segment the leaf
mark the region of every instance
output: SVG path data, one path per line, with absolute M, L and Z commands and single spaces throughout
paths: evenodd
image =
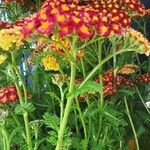
M 34 111 L 35 109 L 35 108 L 32 103 L 28 102 L 29 103 L 26 103 L 23 105 L 18 104 L 15 108 L 15 113 L 18 114 L 22 114 L 26 112 L 30 113 Z
M 47 139 L 49 143 L 50 142 L 52 145 L 56 145 L 57 144 L 57 140 L 58 136 L 56 131 L 53 131 L 49 132 L 49 138 Z
M 45 113 L 43 117 L 44 118 L 44 122 L 48 127 L 53 129 L 54 130 L 58 132 L 59 128 L 60 119 L 55 115 L 49 114 L 50 113 Z
M 72 93 L 68 93 L 67 96 L 68 97 L 78 97 L 80 95 L 87 93 L 93 93 L 102 91 L 102 85 L 97 83 L 93 81 L 87 81 L 81 88 L 79 87 L 80 85 L 76 87 L 74 91 Z
M 14 139 L 14 137 L 18 135 L 16 134 L 22 132 L 22 128 L 18 127 L 14 129 L 10 135 L 9 140 L 10 144 L 13 137 Z

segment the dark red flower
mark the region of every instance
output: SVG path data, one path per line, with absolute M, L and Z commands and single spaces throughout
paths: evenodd
M 17 91 L 15 86 L 7 86 L 9 87 L 4 87 L 0 88 L 0 103 L 7 103 L 14 102 L 18 100 L 18 96 Z

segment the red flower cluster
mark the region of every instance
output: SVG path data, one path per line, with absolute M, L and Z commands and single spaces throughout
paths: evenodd
M 0 88 L 0 103 L 7 103 L 14 102 L 18 100 L 18 96 L 17 91 L 15 86 L 6 86 L 8 87 L 4 87 Z
M 135 83 L 138 83 L 136 84 L 141 83 L 150 83 L 150 71 L 149 73 L 145 73 L 141 75 L 136 79 Z
M 107 70 L 103 76 L 104 88 L 104 92 L 105 96 L 108 96 L 113 94 L 116 93 L 121 85 L 124 85 L 129 87 L 132 88 L 134 84 L 131 80 L 127 79 L 123 76 L 122 75 L 118 75 L 118 73 L 115 77 L 114 74 L 113 69 L 109 69 L 108 72 Z
M 0 29 L 7 29 L 12 28 L 16 26 L 18 27 L 22 27 L 26 19 L 26 18 L 17 20 L 13 23 L 9 23 L 5 21 L 0 20 Z
M 136 14 L 140 15 L 144 15 L 145 14 L 145 10 L 144 6 L 141 2 L 140 0 L 123 0 L 123 6 L 125 6 L 128 11 L 131 11 L 137 13 L 134 15 L 138 15 Z
M 150 73 L 145 73 L 141 75 L 138 76 L 137 79 L 132 81 L 132 80 L 125 78 L 127 77 L 119 74 L 116 75 L 116 77 L 114 77 L 113 69 L 109 69 L 103 76 L 104 88 L 104 94 L 107 96 L 114 94 L 117 92 L 121 85 L 124 85 L 130 88 L 133 88 L 134 85 L 141 83 L 150 83 Z
M 22 29 L 22 33 L 26 36 L 32 34 L 33 32 L 48 35 L 54 30 L 54 26 L 57 25 L 57 28 L 61 36 L 66 36 L 70 35 L 75 32 L 76 32 L 79 37 L 79 38 L 84 39 L 91 38 L 95 32 L 103 36 L 108 36 L 111 34 L 116 33 L 114 34 L 119 34 L 123 33 L 124 29 L 130 25 L 130 18 L 126 10 L 121 7 L 120 2 L 119 0 L 109 0 L 105 2 L 101 1 L 90 1 L 90 3 L 81 3 L 77 0 L 46 0 L 43 5 L 41 9 L 30 18 L 26 20 Z
M 103 91 L 105 96 L 110 96 L 116 93 L 117 93 L 117 92 L 122 85 L 127 87 L 132 88 L 137 84 L 142 83 L 150 83 L 150 73 L 145 73 L 141 75 L 138 76 L 137 79 L 132 81 L 132 80 L 126 78 L 126 76 L 118 74 L 118 72 L 114 77 L 114 73 L 113 69 L 110 69 L 106 71 L 103 76 Z M 85 78 L 79 77 L 75 80 L 76 85 L 77 84 L 80 84 L 84 79 Z M 81 101 L 85 100 L 85 95 L 81 95 L 77 98 Z M 97 77 L 96 76 L 95 80 L 98 84 L 100 82 L 99 77 Z M 89 93 L 88 96 L 96 96 L 96 93 L 92 93 L 94 94 Z

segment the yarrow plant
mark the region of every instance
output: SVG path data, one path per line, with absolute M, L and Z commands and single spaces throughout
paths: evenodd
M 142 32 L 132 28 L 132 23 L 134 19 L 143 17 L 149 13 L 139 0 L 89 0 L 45 0 L 41 5 L 41 7 L 30 15 L 21 19 L 16 19 L 14 22 L 0 21 L 0 63 L 2 67 L 2 74 L 5 74 L 4 80 L 6 85 L 1 84 L 0 93 L 0 99 L 1 107 L 9 112 L 8 116 L 2 119 L 3 125 L 0 126 L 2 133 L 4 150 L 8 150 L 12 148 L 33 150 L 52 149 L 60 150 L 75 149 L 81 149 L 85 150 L 90 149 L 100 149 L 104 150 L 109 149 L 121 149 L 130 147 L 130 138 L 132 138 L 137 150 L 139 150 L 141 146 L 138 139 L 137 133 L 141 134 L 145 131 L 138 131 L 139 126 L 134 125 L 135 118 L 132 119 L 130 111 L 135 111 L 137 106 L 136 102 L 139 103 L 136 99 L 140 99 L 145 109 L 138 111 L 145 113 L 148 119 L 150 112 L 145 103 L 140 92 L 140 88 L 144 90 L 150 81 L 150 75 L 147 64 L 140 64 L 139 58 L 139 54 L 144 54 L 146 58 L 150 53 L 150 42 Z M 14 123 L 19 127 L 16 130 L 7 130 L 7 120 L 12 119 Z M 130 128 L 130 123 L 133 133 L 129 138 L 126 133 Z M 18 133 L 20 140 L 13 141 L 12 136 Z M 14 1 L 12 5 L 17 4 L 21 8 L 20 2 L 25 1 Z M 11 5 L 11 1 L 4 1 L 5 5 Z M 10 131 L 14 133 L 9 136 Z M 130 102 L 131 108 L 128 105 Z

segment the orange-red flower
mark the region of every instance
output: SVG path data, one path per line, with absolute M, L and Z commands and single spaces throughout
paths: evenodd
M 93 34 L 93 32 L 89 27 L 84 24 L 79 24 L 77 27 L 77 33 L 80 38 L 83 39 L 91 38 Z
M 43 21 L 40 26 L 39 26 L 37 30 L 40 32 L 38 33 L 45 34 L 50 34 L 53 30 L 53 23 L 50 21 L 46 21 L 48 20 L 44 21 Z
M 4 87 L 0 88 L 0 103 L 7 103 L 14 102 L 18 100 L 18 96 L 17 91 L 15 86 L 6 86 L 8 87 Z
M 46 0 L 39 11 L 39 12 L 35 13 L 29 20 L 27 20 L 22 29 L 23 33 L 24 34 L 28 35 L 37 31 L 41 34 L 51 34 L 52 31 L 53 33 L 53 25 L 58 27 L 59 34 L 62 36 L 68 36 L 72 34 L 73 32 L 78 34 L 79 38 L 83 39 L 87 39 L 92 37 L 93 36 L 93 32 L 95 32 L 95 28 L 97 28 L 97 33 L 101 35 L 106 37 L 110 35 L 111 34 L 122 34 L 124 31 L 124 29 L 131 25 L 131 19 L 128 13 L 128 12 L 132 7 L 133 9 L 132 10 L 137 13 L 142 13 L 144 9 L 143 5 L 138 1 L 140 0 L 133 0 L 129 1 L 127 0 L 123 0 L 121 4 L 119 0 L 98 1 L 96 0 L 88 1 L 85 3 L 78 0 Z

